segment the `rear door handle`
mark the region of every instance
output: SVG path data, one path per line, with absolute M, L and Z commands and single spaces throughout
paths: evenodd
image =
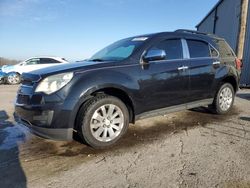
M 190 67 L 184 66 L 180 66 L 182 67 L 178 67 L 178 69 L 179 71 L 188 69 Z
M 218 61 L 214 62 L 213 61 L 213 65 L 219 65 L 221 63 Z

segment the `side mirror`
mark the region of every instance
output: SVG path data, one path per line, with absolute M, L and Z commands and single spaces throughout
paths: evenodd
M 152 50 L 154 49 L 150 50 L 143 56 L 143 61 L 146 62 L 152 61 L 163 60 L 166 58 L 166 52 L 163 50 L 158 50 L 160 49 Z

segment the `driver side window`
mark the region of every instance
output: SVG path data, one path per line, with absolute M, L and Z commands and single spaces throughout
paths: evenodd
M 182 44 L 180 39 L 167 39 L 169 40 L 162 41 L 156 45 L 151 48 L 150 50 L 164 50 L 166 54 L 166 56 L 165 60 L 172 60 L 179 59 L 183 59 L 183 55 Z
M 33 58 L 35 59 L 31 59 L 26 62 L 26 65 L 35 65 L 40 63 L 40 59 L 38 58 Z

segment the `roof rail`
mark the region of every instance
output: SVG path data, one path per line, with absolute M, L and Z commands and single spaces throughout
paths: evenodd
M 174 32 L 177 32 L 186 33 L 199 34 L 205 35 L 216 36 L 213 34 L 211 34 L 197 31 L 184 29 L 179 29 Z

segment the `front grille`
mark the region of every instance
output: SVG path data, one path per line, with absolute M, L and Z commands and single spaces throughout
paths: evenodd
M 17 103 L 20 104 L 29 104 L 30 99 L 31 98 L 27 95 L 18 94 L 17 99 Z

